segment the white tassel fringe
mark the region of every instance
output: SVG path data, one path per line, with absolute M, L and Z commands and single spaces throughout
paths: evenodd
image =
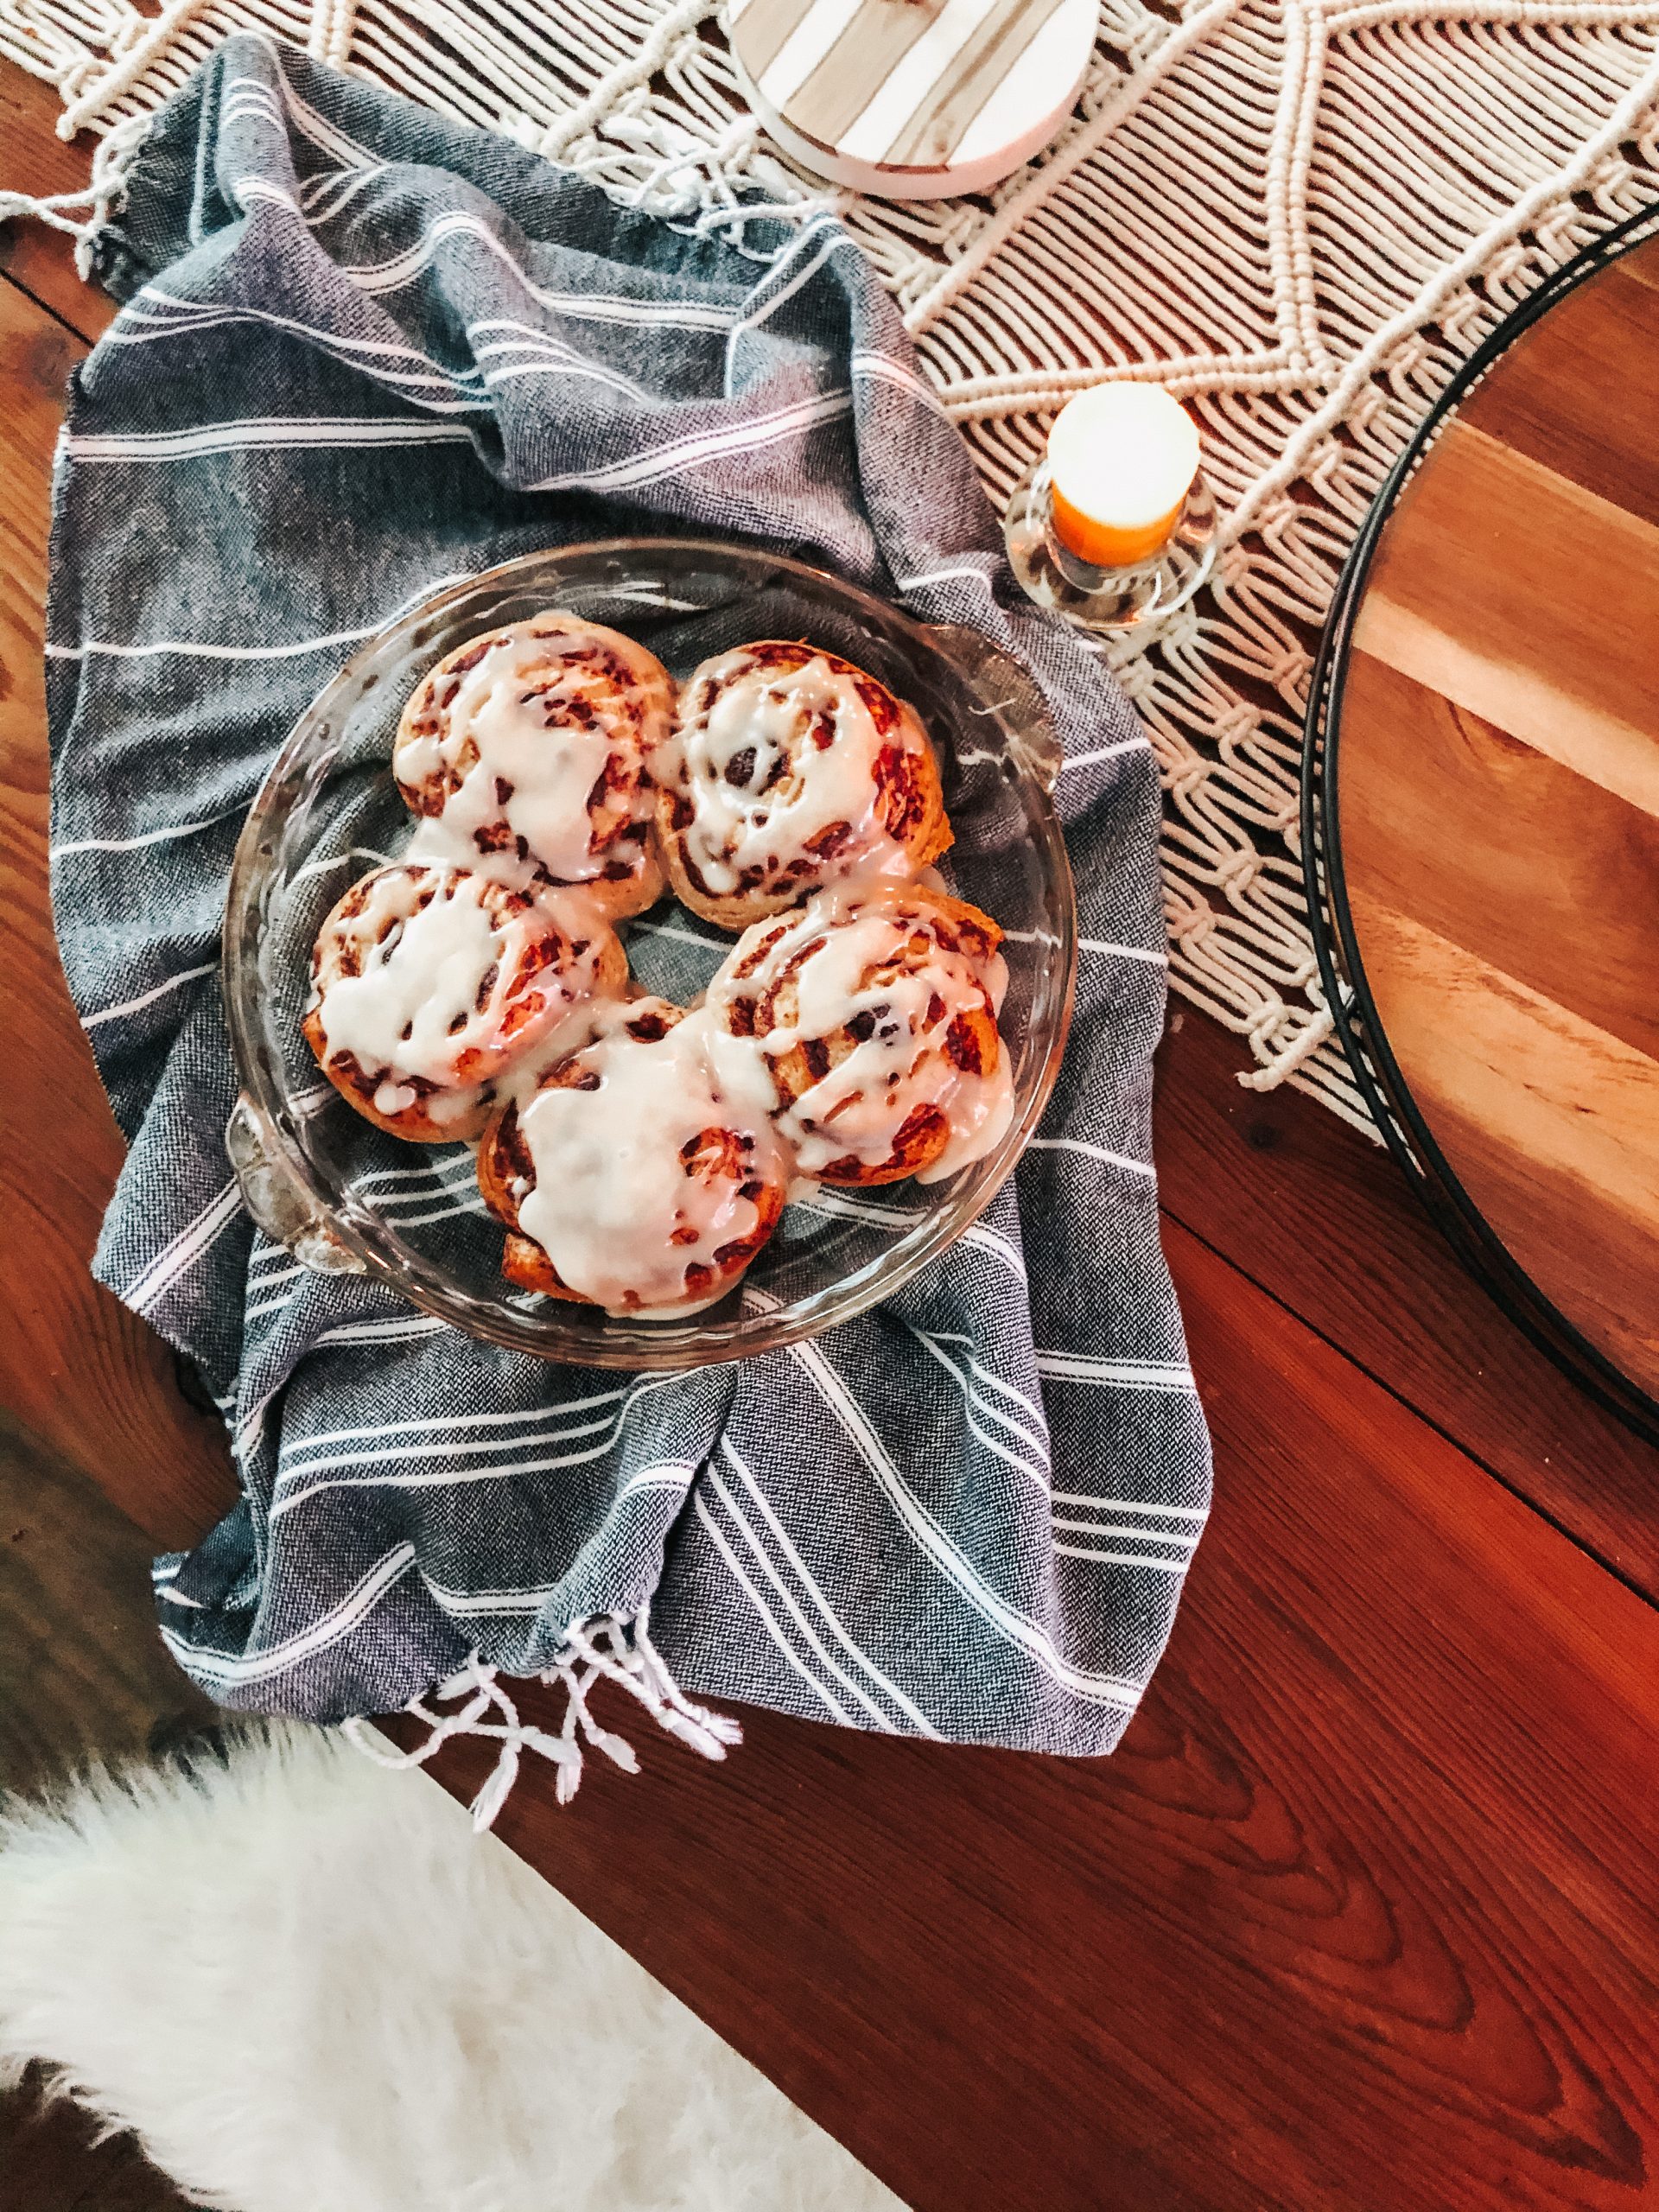
M 407 1751 L 391 1744 L 365 1714 L 346 1719 L 342 1732 L 355 1747 L 382 1767 L 405 1768 L 424 1764 L 452 1738 L 469 1736 L 497 1739 L 501 1746 L 495 1766 L 471 1804 L 474 1826 L 480 1833 L 491 1827 L 513 1788 L 524 1750 L 538 1752 L 556 1768 L 556 1801 L 568 1804 L 580 1786 L 587 1743 L 629 1774 L 639 1771 L 637 1756 L 626 1739 L 597 1723 L 588 1704 L 588 1693 L 601 1677 L 616 1683 L 643 1706 L 660 1726 L 708 1759 L 719 1760 L 743 1739 L 739 1722 L 690 1700 L 680 1689 L 648 1636 L 648 1605 L 630 1618 L 613 1613 L 573 1624 L 560 1658 L 538 1678 L 567 1692 L 563 1724 L 556 1734 L 524 1721 L 496 1670 L 474 1652 L 462 1669 L 403 1709 L 428 1726 L 428 1736 Z M 433 1704 L 456 1704 L 453 1713 L 435 1712 Z
M 92 248 L 110 219 L 124 204 L 129 171 L 154 118 L 145 115 L 132 118 L 111 130 L 96 149 L 89 186 L 79 192 L 39 196 L 0 189 L 0 223 L 20 217 L 31 217 L 75 238 L 75 268 L 84 282 L 92 279 Z M 74 220 L 69 210 L 87 209 L 84 220 Z

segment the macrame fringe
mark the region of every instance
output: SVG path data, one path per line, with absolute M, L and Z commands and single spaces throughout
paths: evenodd
M 409 1751 L 392 1745 L 365 1714 L 345 1721 L 342 1731 L 354 1747 L 381 1766 L 400 1770 L 424 1764 L 451 1738 L 470 1736 L 499 1742 L 498 1761 L 469 1808 L 476 1831 L 490 1829 L 516 1782 L 524 1751 L 546 1758 L 556 1770 L 556 1802 L 569 1803 L 580 1786 L 588 1745 L 628 1773 L 639 1772 L 638 1758 L 627 1739 L 598 1724 L 588 1704 L 588 1691 L 600 1678 L 614 1682 L 642 1705 L 659 1726 L 709 1760 L 720 1760 L 743 1738 L 739 1722 L 687 1699 L 650 1639 L 648 1605 L 634 1614 L 597 1616 L 572 1625 L 558 1660 L 538 1680 L 567 1693 L 563 1724 L 556 1733 L 523 1721 L 498 1672 L 474 1652 L 463 1667 L 427 1695 L 412 1700 L 403 1711 L 427 1725 L 428 1736 Z M 450 1713 L 434 1711 L 434 1705 L 455 1705 Z
M 78 192 L 40 197 L 0 189 L 0 223 L 20 217 L 31 217 L 75 238 L 74 262 L 82 281 L 92 281 L 93 245 L 110 219 L 124 207 L 130 167 L 149 129 L 152 118 L 147 115 L 130 118 L 99 141 L 94 153 L 90 185 Z M 74 220 L 70 210 L 87 209 L 85 219 Z

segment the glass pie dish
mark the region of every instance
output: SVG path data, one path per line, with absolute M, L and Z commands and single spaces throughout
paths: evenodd
M 301 716 L 255 800 L 238 846 L 228 894 L 223 949 L 225 1001 L 241 1090 L 226 1141 L 248 1208 L 264 1230 L 318 1273 L 369 1274 L 455 1329 L 514 1351 L 612 1368 L 672 1370 L 772 1351 L 848 1319 L 892 1294 L 962 1236 L 1012 1170 L 1041 1116 L 1057 1075 L 1072 1006 L 1077 956 L 1075 893 L 1052 793 L 1059 752 L 1035 687 L 1019 665 L 971 628 L 921 624 L 888 603 L 800 562 L 733 543 L 683 539 L 614 539 L 530 555 L 434 594 L 364 645 Z M 413 828 L 389 772 L 391 746 L 402 706 L 424 671 L 470 637 L 557 606 L 639 639 L 681 680 L 704 658 L 759 637 L 802 638 L 860 664 L 917 709 L 934 741 L 957 841 L 938 869 L 948 887 L 1001 923 L 1009 978 L 1000 1026 L 1011 1061 L 1014 1103 L 1009 1127 L 988 1154 L 941 1183 L 802 1191 L 741 1283 L 718 1305 L 688 1317 L 627 1318 L 518 1290 L 499 1274 L 503 1233 L 479 1198 L 468 1147 L 401 1143 L 356 1116 L 322 1077 L 300 1030 L 308 994 L 310 947 L 324 916 L 355 877 L 400 854 Z M 640 986 L 685 1005 L 702 988 L 732 942 L 668 899 L 621 929 Z

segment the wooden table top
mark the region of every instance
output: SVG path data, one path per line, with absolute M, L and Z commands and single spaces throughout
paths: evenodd
M 747 1745 L 721 1768 L 652 1740 L 635 1780 L 596 1765 L 571 1808 L 555 1808 L 550 1776 L 529 1760 L 499 1823 L 505 1838 L 922 2212 L 1476 2212 L 1659 2202 L 1659 1852 L 1654 1824 L 1659 1676 L 1659 1457 L 1577 1394 L 1459 1270 L 1384 1154 L 1302 1096 L 1239 1089 L 1240 1044 L 1179 1009 L 1160 1059 L 1157 1139 L 1166 1240 L 1216 1443 L 1217 1500 L 1166 1661 L 1116 1758 L 1079 1764 L 905 1743 L 748 1713 Z M 0 815 L 5 1002 L 13 1018 L 3 1162 L 10 1325 L 0 1332 L 0 1404 L 165 1544 L 189 1540 L 233 1494 L 219 1436 L 178 1397 L 166 1351 L 89 1280 L 85 1266 L 120 1149 L 57 971 L 45 893 L 46 764 L 40 664 L 49 461 L 62 378 L 108 316 L 39 232 L 0 232 Z M 51 95 L 0 72 L 5 183 L 60 190 L 84 166 L 51 137 Z M 479 1778 L 469 1746 L 451 1746 L 439 1777 L 464 1792 Z
M 1382 1031 L 1414 1103 L 1462 1188 L 1511 1258 L 1569 1324 L 1652 1399 L 1659 1395 L 1659 242 L 1619 258 L 1554 305 L 1491 370 L 1438 438 L 1385 525 L 1355 627 L 1335 745 L 1342 855 L 1353 931 Z

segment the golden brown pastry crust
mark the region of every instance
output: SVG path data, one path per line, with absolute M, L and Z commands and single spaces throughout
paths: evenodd
M 920 1092 L 896 1130 L 887 1156 L 874 1164 L 850 1154 L 810 1166 L 814 1179 L 845 1187 L 872 1187 L 913 1177 L 940 1159 L 950 1138 L 950 1122 L 929 1089 L 943 1091 L 960 1077 L 988 1075 L 1003 1051 L 988 973 L 1002 938 L 1000 926 L 977 907 L 913 883 L 877 894 L 895 923 L 891 957 L 863 970 L 860 988 L 868 990 L 895 977 L 904 965 L 920 966 L 937 948 L 955 957 L 961 1000 L 954 1007 L 942 1001 L 927 1010 L 931 1025 L 944 1025 L 907 1086 L 907 1093 Z M 823 1034 L 802 1034 L 798 1017 L 800 970 L 826 941 L 823 933 L 803 938 L 792 914 L 754 926 L 738 944 L 710 988 L 710 1008 L 731 1035 L 743 1037 L 793 1036 L 786 1050 L 766 1055 L 783 1114 L 790 1110 L 870 1036 L 874 1017 L 867 1013 Z M 864 911 L 855 896 L 844 909 L 849 919 Z
M 906 855 L 906 874 L 915 875 L 939 857 L 952 842 L 937 760 L 925 728 L 914 710 L 868 673 L 842 658 L 799 641 L 760 640 L 741 649 L 744 668 L 721 674 L 722 665 L 738 661 L 739 654 L 723 655 L 696 670 L 682 693 L 677 728 L 682 735 L 704 724 L 723 687 L 752 669 L 788 677 L 817 660 L 852 681 L 882 741 L 871 791 L 875 823 Z M 722 930 L 739 933 L 756 921 L 793 906 L 846 868 L 855 831 L 851 822 L 831 822 L 775 874 L 742 861 L 741 851 L 728 855 L 741 878 L 738 890 L 724 893 L 709 888 L 687 848 L 698 804 L 696 785 L 684 772 L 683 754 L 676 773 L 663 766 L 657 799 L 658 833 L 670 886 L 687 908 Z M 789 773 L 810 777 L 814 760 L 834 742 L 821 717 L 798 730 Z
M 524 670 L 526 696 L 554 686 L 574 668 L 583 671 L 618 725 L 586 803 L 591 874 L 570 879 L 557 877 L 506 821 L 505 803 L 469 832 L 481 855 L 509 850 L 543 883 L 575 880 L 612 920 L 643 911 L 662 895 L 663 871 L 655 834 L 655 796 L 649 761 L 671 728 L 677 699 L 673 678 L 645 648 L 620 632 L 555 608 L 465 641 L 424 676 L 404 707 L 392 753 L 393 773 L 406 804 L 423 818 L 439 817 L 480 760 L 476 741 L 464 732 L 454 741 L 450 709 L 464 678 L 499 648 L 540 639 L 546 645 L 541 665 L 533 656 Z M 549 728 L 573 721 L 584 729 L 595 727 L 592 690 L 549 705 Z M 439 743 L 447 749 L 442 762 L 430 757 Z
M 416 910 L 453 891 L 463 871 L 405 863 L 374 871 L 348 889 L 325 920 L 312 950 L 312 1001 L 302 1022 L 302 1030 L 325 1077 L 359 1116 L 392 1135 L 416 1143 L 452 1143 L 478 1137 L 496 1104 L 490 1085 L 525 1039 L 547 1017 L 549 988 L 583 959 L 592 957 L 594 995 L 613 997 L 627 987 L 626 957 L 620 941 L 597 917 L 589 935 L 575 934 L 531 897 L 480 878 L 467 878 L 483 907 L 503 931 L 504 971 L 490 978 L 486 1034 L 466 1033 L 442 1081 L 399 1071 L 365 1067 L 353 1052 L 329 1049 L 323 1008 L 325 995 L 335 981 L 361 975 L 367 955 L 397 926 L 396 916 L 371 924 L 365 918 L 378 887 L 392 876 L 410 879 Z M 415 1093 L 411 1103 L 390 1113 L 375 1105 L 376 1095 L 385 1084 Z

